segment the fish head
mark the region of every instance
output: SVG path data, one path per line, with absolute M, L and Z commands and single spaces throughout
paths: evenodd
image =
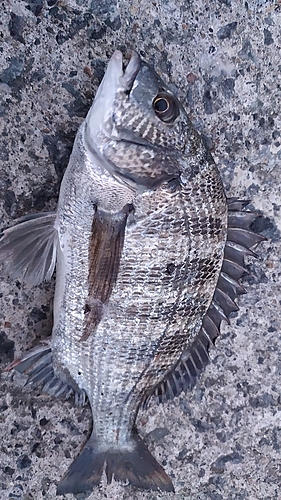
M 84 141 L 89 150 L 98 154 L 104 165 L 113 175 L 123 182 L 133 184 L 135 188 L 155 189 L 164 182 L 174 181 L 179 178 L 182 170 L 182 161 L 183 153 L 187 151 L 187 145 L 194 131 L 184 109 L 174 94 L 154 70 L 133 51 L 129 63 L 124 71 L 123 66 L 123 57 L 121 51 L 115 51 L 109 62 L 106 72 L 98 90 L 92 106 L 86 118 Z

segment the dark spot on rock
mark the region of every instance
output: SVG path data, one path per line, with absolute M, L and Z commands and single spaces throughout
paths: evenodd
M 39 440 L 40 438 L 41 440 L 42 434 L 42 433 L 40 429 L 41 428 L 37 428 L 35 431 L 34 437 Z
M 50 486 L 52 483 L 51 479 L 47 477 L 44 477 L 41 482 L 41 489 L 43 496 L 44 499 L 46 495 L 46 493 L 49 490 Z
M 9 149 L 8 144 L 7 146 L 3 140 L 1 145 L 0 152 L 0 160 L 4 161 L 8 161 L 9 159 Z M 0 115 L 1 117 L 5 116 L 8 112 L 8 107 L 4 106 L 2 107 L 0 107 Z M 0 179 L 0 183 L 3 184 L 5 180 L 1 179 Z M 0 192 L 4 192 L 6 191 L 2 191 Z M 7 181 L 6 182 L 7 184 Z M 2 186 L 1 187 L 2 189 Z
M 88 12 L 80 15 L 78 15 L 71 20 L 70 26 L 63 26 L 63 24 L 59 25 L 65 29 L 60 29 L 56 36 L 56 40 L 59 46 L 68 40 L 72 39 L 83 29 L 89 25 L 93 18 L 93 14 Z M 65 15 L 61 12 L 59 13 L 61 20 L 64 20 Z M 56 19 L 59 17 L 56 13 Z
M 223 443 L 227 441 L 228 437 L 225 432 L 217 432 L 216 435 L 217 437 L 220 441 L 221 442 Z
M 62 45 L 65 42 L 70 38 L 69 34 L 65 33 L 65 32 L 61 30 L 57 33 L 56 37 L 55 37 L 58 44 L 58 45 Z
M 234 452 L 227 455 L 223 455 L 217 458 L 217 460 L 211 464 L 211 470 L 216 473 L 218 474 L 222 474 L 224 472 L 225 466 L 227 462 L 236 463 L 241 463 L 243 460 L 243 456 L 241 455 L 237 452 Z
M 260 186 L 258 184 L 252 183 L 248 188 L 248 192 L 250 195 L 252 197 L 257 194 L 260 190 Z
M 25 61 L 23 57 L 11 57 L 10 61 L 10 65 L 0 73 L 0 82 L 5 83 L 10 86 L 12 86 L 14 81 L 22 74 L 24 67 Z
M 65 104 L 64 106 L 68 111 L 70 116 L 80 116 L 85 117 L 90 106 L 90 104 L 86 98 L 69 82 L 63 82 L 62 87 L 66 89 L 74 98 L 75 96 L 75 101 L 73 101 L 69 104 Z
M 63 436 L 62 434 L 58 434 L 54 439 L 54 443 L 57 444 L 61 444 L 63 441 Z
M 31 312 L 30 314 L 30 318 L 36 323 L 37 323 L 43 320 L 47 319 L 47 317 L 46 313 L 39 309 L 40 308 L 34 307 Z
M 271 116 L 268 117 L 268 122 L 269 126 L 273 127 L 274 125 L 274 118 Z
M 179 453 L 177 457 L 178 460 L 183 460 L 186 456 L 188 452 L 188 450 L 185 446 Z
M 205 112 L 208 114 L 212 114 L 213 112 L 212 97 L 211 90 L 208 88 L 206 88 L 203 95 L 203 101 Z
M 97 25 L 97 26 L 90 28 L 89 27 L 88 34 L 89 39 L 93 39 L 96 40 L 100 39 L 104 37 L 106 33 L 106 26 L 102 25 Z
M 17 203 L 16 199 L 15 194 L 12 190 L 6 190 L 4 193 L 4 200 L 3 207 L 7 214 L 12 217 L 14 216 L 17 210 Z
M 7 466 L 3 468 L 4 473 L 9 475 L 12 476 L 15 471 L 16 470 L 8 466 Z
M 42 417 L 44 418 L 41 418 L 39 422 L 40 426 L 44 426 L 48 424 L 49 420 L 47 419 L 45 418 L 47 417 Z
M 93 75 L 96 80 L 99 85 L 101 81 L 105 72 L 105 68 L 106 64 L 105 61 L 104 61 L 100 59 L 95 59 L 91 61 L 91 66 L 93 69 Z
M 158 427 L 153 430 L 146 435 L 146 439 L 154 441 L 156 440 L 157 441 L 161 440 L 170 433 L 168 429 L 165 427 Z
M 232 78 L 228 78 L 224 80 L 223 79 L 220 85 L 222 92 L 225 96 L 225 97 L 230 98 L 233 93 L 235 85 L 235 80 Z
M 237 26 L 237 22 L 232 22 L 220 28 L 217 32 L 217 37 L 221 40 L 228 38 L 230 38 L 234 30 L 236 30 Z
M 198 419 L 192 418 L 190 420 L 192 425 L 195 427 L 198 432 L 203 432 L 203 433 L 213 428 L 213 426 L 209 424 Z
M 45 1 L 46 0 L 27 0 L 25 3 L 29 4 L 25 7 L 33 13 L 36 17 L 39 16 L 43 8 Z
M 268 394 L 269 393 L 265 393 L 257 397 L 250 397 L 249 400 L 249 404 L 254 408 L 266 408 L 270 406 L 274 406 L 276 404 L 272 395 Z
M 47 148 L 50 158 L 54 165 L 54 167 L 58 176 L 58 181 L 60 182 L 68 163 L 70 154 L 71 152 L 76 131 L 71 131 L 67 133 L 63 130 L 59 129 L 55 131 L 54 135 L 47 135 L 43 136 L 43 141 Z
M 20 16 L 11 12 L 11 18 L 8 26 L 10 34 L 15 40 L 21 42 L 19 43 L 25 44 L 25 41 L 22 35 L 22 33 L 25 23 L 25 19 Z
M 254 59 L 252 52 L 252 46 L 249 40 L 248 39 L 243 42 L 242 49 L 238 52 L 238 56 L 243 60 L 249 60 L 253 61 Z
M 38 449 L 40 445 L 40 442 L 35 442 L 37 443 L 34 443 L 31 449 L 32 454 L 33 453 L 37 453 L 36 452 Z
M 5 333 L 6 332 L 0 332 L 0 354 L 2 359 L 2 355 L 5 359 L 5 361 L 12 361 L 14 358 L 14 341 L 10 340 Z
M 73 422 L 69 419 L 64 419 L 62 420 L 61 421 L 61 425 L 65 428 L 69 430 L 73 435 L 79 435 L 80 433 L 80 432 L 77 426 L 75 426 Z
M 188 403 L 185 399 L 180 399 L 179 405 L 184 414 L 186 414 L 190 416 L 192 413 L 191 409 Z
M 90 9 L 97 17 L 101 17 L 103 19 L 110 16 L 114 16 L 115 10 L 115 2 L 112 2 L 112 0 L 103 0 L 103 2 L 97 2 L 96 0 L 92 0 Z
M 272 34 L 269 30 L 265 28 L 264 31 L 264 44 L 267 45 L 272 45 L 270 44 L 274 43 L 274 38 L 273 40 Z
M 17 460 L 17 468 L 20 469 L 24 469 L 30 467 L 32 461 L 26 454 L 22 456 Z
M 275 327 L 271 326 L 268 328 L 268 332 L 271 333 L 277 331 L 277 329 Z
M 275 227 L 273 223 L 268 217 L 265 217 L 261 215 L 262 216 L 258 216 L 251 225 L 250 228 L 252 231 L 259 234 L 265 231 L 271 231 L 276 228 Z
M 82 96 L 79 96 L 73 101 L 69 104 L 64 104 L 64 106 L 67 110 L 69 114 L 70 117 L 77 116 L 81 117 L 85 117 L 89 109 L 89 104 L 86 98 Z
M 31 203 L 31 207 L 27 209 L 25 211 L 27 214 L 30 210 L 30 208 L 34 209 L 34 208 L 38 211 L 42 210 L 50 200 L 57 199 L 59 188 L 59 182 L 55 183 L 46 181 L 43 186 L 34 190 L 32 194 Z M 25 207 L 27 208 L 27 204 L 25 202 Z
M 108 17 L 104 20 L 105 24 L 111 28 L 112 30 L 117 31 L 121 26 L 121 20 L 119 15 L 118 15 L 112 19 L 109 17 Z
M 81 15 L 77 15 L 71 22 L 70 29 L 71 38 L 81 30 L 88 26 L 93 19 L 93 17 L 92 13 L 88 12 L 86 13 Z
M 51 26 L 47 26 L 46 29 L 46 31 L 52 35 L 56 34 L 55 33 L 52 27 Z
M 40 70 L 34 71 L 34 72 L 30 74 L 29 81 L 32 82 L 40 82 L 45 76 L 45 71 L 42 69 L 38 69 Z

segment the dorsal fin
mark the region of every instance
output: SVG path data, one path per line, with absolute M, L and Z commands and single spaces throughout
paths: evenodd
M 222 320 L 229 322 L 230 313 L 239 309 L 235 301 L 239 295 L 246 293 L 246 291 L 239 281 L 243 274 L 248 272 L 245 266 L 244 259 L 246 255 L 257 256 L 250 248 L 267 239 L 262 236 L 251 231 L 250 226 L 259 215 L 255 212 L 242 210 L 248 205 L 250 201 L 243 201 L 232 198 L 228 200 L 228 223 L 227 238 L 222 267 L 212 301 L 202 321 L 201 329 L 191 344 L 184 352 L 176 365 L 154 389 L 154 395 L 159 403 L 168 400 L 193 387 L 201 373 L 209 362 L 209 351 L 219 334 Z

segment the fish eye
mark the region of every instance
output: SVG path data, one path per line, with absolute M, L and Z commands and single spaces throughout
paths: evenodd
M 153 103 L 153 108 L 157 117 L 162 121 L 166 123 L 173 123 L 179 114 L 179 107 L 177 102 L 175 98 L 170 94 L 166 92 L 159 92 L 159 94 L 154 98 Z

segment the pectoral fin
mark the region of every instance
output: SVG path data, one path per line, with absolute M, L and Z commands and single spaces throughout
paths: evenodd
M 0 263 L 4 263 L 5 272 L 13 279 L 21 279 L 30 284 L 37 284 L 50 279 L 54 271 L 56 260 L 56 254 L 58 242 L 58 232 L 56 226 L 56 213 L 41 213 L 19 219 L 16 221 L 16 225 L 8 229 L 4 230 L 0 242 Z
M 88 297 L 85 306 L 85 315 L 84 332 L 81 340 L 86 340 L 93 331 L 101 319 L 103 311 L 103 307 L 108 301 L 117 278 L 124 241 L 126 223 L 128 215 L 130 211 L 130 205 L 126 205 L 122 211 L 112 214 L 97 210 L 92 225 L 92 233 L 89 250 Z

